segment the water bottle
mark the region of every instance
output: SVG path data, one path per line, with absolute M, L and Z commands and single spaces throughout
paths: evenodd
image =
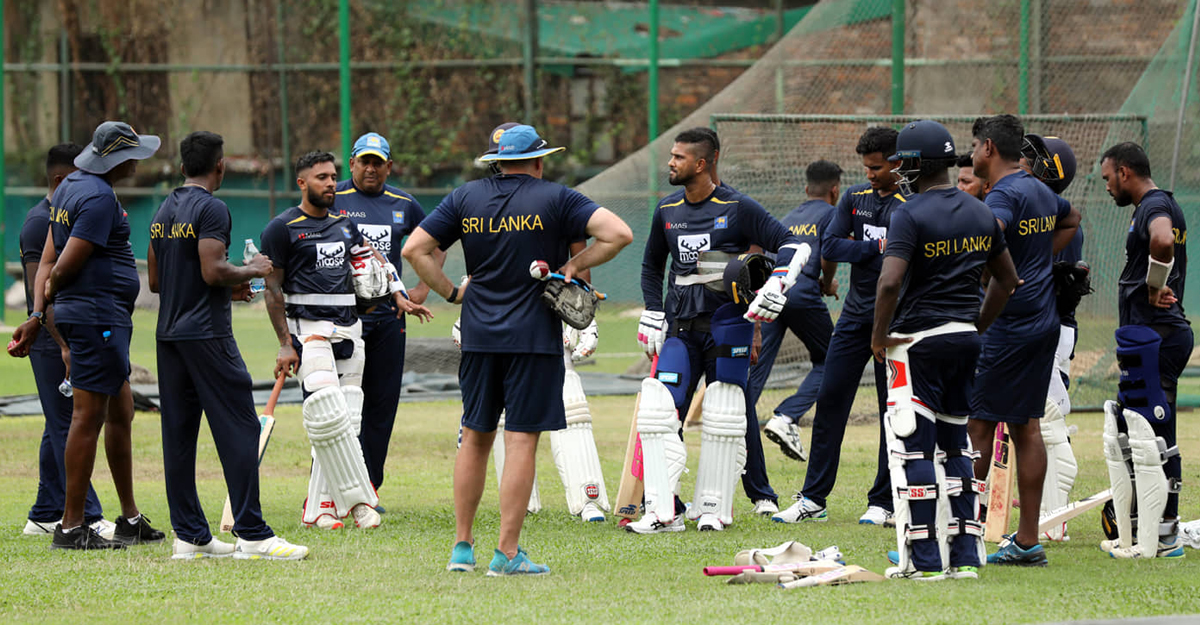
M 260 252 L 255 245 L 253 239 L 247 238 L 245 242 L 243 258 L 244 264 L 249 264 L 253 257 Z M 255 294 L 265 291 L 265 282 L 264 278 L 258 277 L 250 279 L 250 293 Z
M 59 392 L 65 397 L 69 398 L 73 396 L 73 388 L 69 378 L 65 378 L 58 388 Z

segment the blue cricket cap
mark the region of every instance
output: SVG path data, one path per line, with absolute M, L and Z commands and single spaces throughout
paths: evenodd
M 387 140 L 382 136 L 377 133 L 371 132 L 361 136 L 356 140 L 352 149 L 351 156 L 355 158 L 364 155 L 375 155 L 385 161 L 390 160 L 390 146 Z
M 536 130 L 532 126 L 524 125 L 516 125 L 504 131 L 499 139 L 497 153 L 483 155 L 479 160 L 484 162 L 495 161 L 523 160 L 541 157 L 565 150 L 565 147 L 548 147 L 548 143 L 538 135 Z

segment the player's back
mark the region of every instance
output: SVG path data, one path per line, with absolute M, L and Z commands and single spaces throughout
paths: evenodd
M 788 292 L 788 305 L 795 305 L 805 302 L 811 302 L 814 296 L 817 302 L 821 302 L 818 282 L 821 270 L 821 239 L 833 216 L 834 206 L 822 200 L 810 199 L 784 216 L 781 222 L 786 229 L 798 238 L 800 243 L 809 244 L 811 253 L 801 272 L 803 277 Z
M 1022 283 L 1013 293 L 1004 310 L 989 332 L 1021 336 L 1027 338 L 1056 328 L 1059 322 L 1054 297 L 1052 274 L 1052 242 L 1058 219 L 1066 216 L 1071 208 L 1043 183 L 1027 173 L 1022 171 L 1002 177 L 992 188 L 985 200 L 995 216 L 1005 224 L 1005 240 Z
M 910 198 L 904 211 L 892 215 L 886 256 L 897 256 L 909 260 L 897 313 L 890 330 L 900 332 L 916 332 L 954 321 L 974 323 L 977 318 L 981 301 L 980 280 L 986 261 L 1004 249 L 1004 237 L 990 210 L 983 203 L 961 191 L 952 188 L 929 191 Z
M 206 238 L 217 239 L 229 250 L 231 221 L 228 207 L 205 189 L 195 186 L 184 186 L 174 190 L 164 201 L 156 213 L 150 225 L 150 237 L 155 256 L 160 296 L 157 330 L 159 340 L 197 340 L 232 336 L 229 287 L 209 286 L 204 280 L 199 251 L 199 241 Z

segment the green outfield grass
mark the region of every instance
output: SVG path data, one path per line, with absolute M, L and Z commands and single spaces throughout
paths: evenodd
M 297 563 L 168 560 L 169 545 L 139 547 L 116 553 L 65 553 L 48 550 L 48 539 L 19 535 L 35 491 L 41 418 L 0 418 L 0 552 L 10 573 L 0 583 L 0 612 L 13 622 L 66 622 L 85 617 L 96 622 L 565 622 L 1007 623 L 1200 612 L 1195 582 L 1200 571 L 1200 553 L 1189 550 L 1185 561 L 1117 562 L 1099 551 L 1098 514 L 1091 513 L 1071 524 L 1071 542 L 1048 546 L 1050 567 L 1037 570 L 985 568 L 979 581 L 923 585 L 899 581 L 835 588 L 781 591 L 769 586 L 734 587 L 700 573 L 704 565 L 731 564 L 735 551 L 795 539 L 815 548 L 838 544 L 848 561 L 882 573 L 885 551 L 895 546 L 893 531 L 856 524 L 874 468 L 876 429 L 855 425 L 848 430 L 841 478 L 830 502 L 829 522 L 786 526 L 750 516 L 751 503 L 738 496 L 735 524 L 725 532 L 635 536 L 618 530 L 613 522 L 584 525 L 567 516 L 560 483 L 545 441 L 538 462 L 544 511 L 529 518 L 522 542 L 536 560 L 552 566 L 551 576 L 535 579 L 494 579 L 483 576 L 498 530 L 497 498 L 491 473 L 477 526 L 478 573 L 454 574 L 443 571 L 453 539 L 451 472 L 460 406 L 455 402 L 402 404 L 380 502 L 389 509 L 378 531 L 347 530 L 328 533 L 296 527 L 310 461 L 297 406 L 280 408 L 276 433 L 261 471 L 265 517 L 282 536 L 313 548 L 309 561 Z M 158 415 L 139 414 L 135 422 L 135 475 L 141 506 L 160 528 L 170 527 L 163 487 Z M 614 498 L 634 398 L 605 396 L 591 402 L 610 498 Z M 1070 415 L 1081 431 L 1073 438 L 1081 469 L 1074 496 L 1089 495 L 1108 486 L 1101 451 L 1099 414 Z M 206 511 L 214 527 L 219 519 L 224 490 L 211 439 L 205 428 L 200 438 L 198 480 Z M 805 465 L 786 459 L 768 442 L 767 467 L 784 503 L 802 480 Z M 102 449 L 94 481 L 110 517 L 118 512 Z M 1180 443 L 1184 459 L 1200 457 L 1200 435 L 1185 414 Z M 684 475 L 684 494 L 690 496 L 695 481 L 699 436 L 688 434 L 690 473 Z M 1200 496 L 1185 488 L 1181 515 L 1188 520 L 1200 514 Z M 1200 465 L 1185 459 L 1184 483 L 1200 484 Z

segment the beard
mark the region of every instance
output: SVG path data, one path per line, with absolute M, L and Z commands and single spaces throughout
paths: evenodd
M 329 209 L 334 205 L 334 195 L 331 195 L 327 200 L 324 194 L 310 187 L 307 189 L 306 194 L 307 199 L 310 204 L 318 208 Z
M 1113 195 L 1113 199 L 1118 207 L 1125 207 L 1130 205 L 1134 202 L 1131 194 L 1127 192 L 1121 192 Z
M 675 186 L 681 186 L 685 185 L 695 177 L 695 174 L 686 174 L 677 170 L 677 171 L 668 173 L 668 183 Z

